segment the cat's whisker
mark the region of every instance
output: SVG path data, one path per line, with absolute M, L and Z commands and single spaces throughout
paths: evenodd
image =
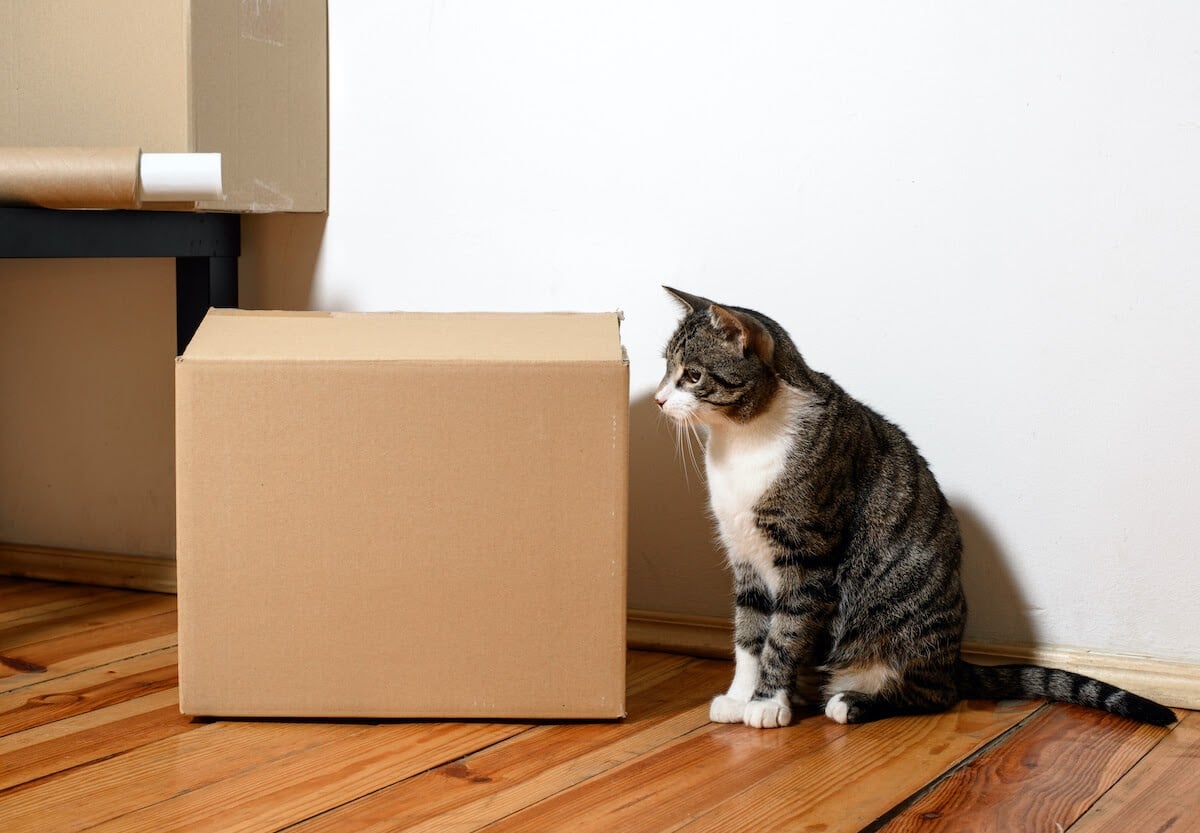
M 689 439 L 685 420 L 673 420 L 676 428 L 676 458 L 680 465 L 685 475 L 685 486 L 690 492 L 690 476 L 688 472 L 687 459 L 691 452 Z
M 703 440 L 700 435 L 697 422 L 691 415 L 680 418 L 668 417 L 660 412 L 659 418 L 667 420 L 674 429 L 674 441 L 675 459 L 683 471 L 685 478 L 685 486 L 690 490 L 690 470 L 695 472 L 700 479 L 704 478 L 703 470 L 698 459 L 696 450 L 697 446 L 703 449 Z
M 660 410 L 657 418 L 661 421 L 666 421 L 670 426 L 674 433 L 674 455 L 676 464 L 684 468 L 685 478 L 685 483 L 687 483 L 687 477 L 686 466 L 683 465 L 683 459 L 681 425 L 677 420 L 667 416 Z
M 686 423 L 687 437 L 687 443 L 690 460 L 698 477 L 703 479 L 704 474 L 696 455 L 696 450 L 697 446 L 703 449 L 703 441 L 699 434 L 699 430 L 695 421 L 689 418 Z

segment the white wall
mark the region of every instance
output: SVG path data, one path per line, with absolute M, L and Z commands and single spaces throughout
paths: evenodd
M 1192 0 L 1149 2 L 724 3 L 693 0 L 590 3 L 366 0 L 330 4 L 331 203 L 310 300 L 313 307 L 351 309 L 624 309 L 635 403 L 631 606 L 705 614 L 727 612 L 726 578 L 708 541 L 695 475 L 688 492 L 667 431 L 645 400 L 661 373 L 659 351 L 676 319 L 661 282 L 765 311 L 787 326 L 811 363 L 907 428 L 928 457 L 965 524 L 973 638 L 1071 645 L 1200 661 L 1200 525 L 1197 521 L 1200 289 L 1200 6 Z M 297 244 L 276 218 L 259 227 L 280 246 Z M 320 234 L 320 225 L 294 220 L 302 233 Z

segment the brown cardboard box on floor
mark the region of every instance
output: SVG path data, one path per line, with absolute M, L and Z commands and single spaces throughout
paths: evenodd
M 614 718 L 624 715 L 628 365 L 619 340 L 619 314 L 329 314 L 211 310 L 176 367 L 180 700 L 183 713 L 230 716 L 494 718 Z

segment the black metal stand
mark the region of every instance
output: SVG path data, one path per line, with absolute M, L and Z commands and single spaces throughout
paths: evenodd
M 34 208 L 0 208 L 0 258 L 63 258 L 170 257 L 176 260 L 177 353 L 182 353 L 209 307 L 236 307 L 238 303 L 238 260 L 240 253 L 240 214 L 228 214 L 149 211 L 63 211 Z

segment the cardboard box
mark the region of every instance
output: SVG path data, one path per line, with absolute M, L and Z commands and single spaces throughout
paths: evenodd
M 198 203 L 203 210 L 322 212 L 327 208 L 327 49 L 325 0 L 289 0 L 285 2 L 241 2 L 234 0 L 57 0 L 51 2 L 0 0 L 0 146 L 67 147 L 139 147 L 146 152 L 221 152 L 226 200 Z
M 211 310 L 176 367 L 178 570 L 181 710 L 188 714 L 238 716 L 488 718 L 615 718 L 624 714 L 628 372 L 616 314 L 328 314 Z

